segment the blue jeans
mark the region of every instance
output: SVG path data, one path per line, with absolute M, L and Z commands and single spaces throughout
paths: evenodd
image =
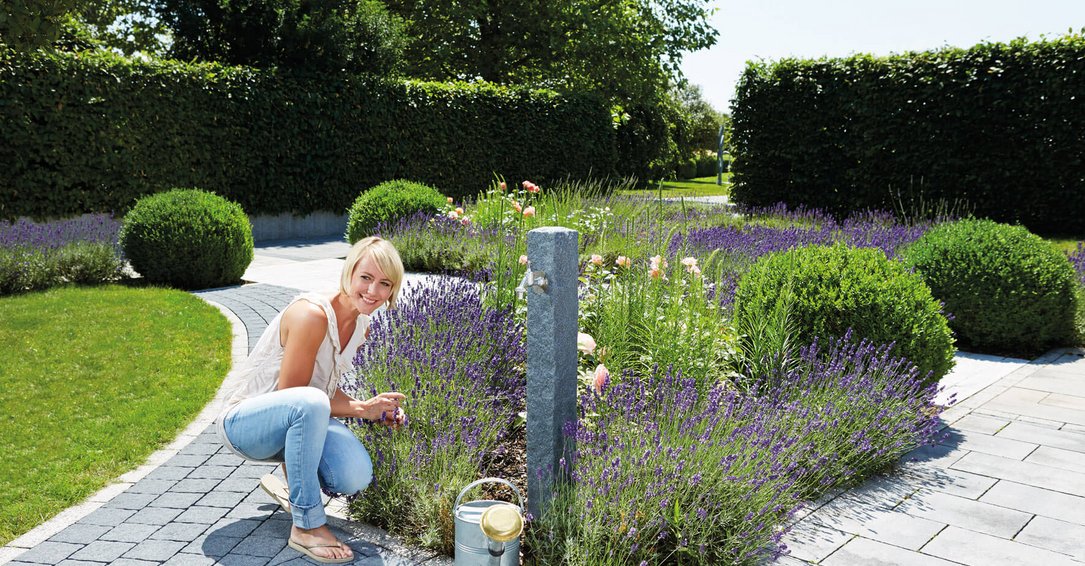
M 295 387 L 263 394 L 240 402 L 226 414 L 224 421 L 226 436 L 237 451 L 251 460 L 285 462 L 294 526 L 310 530 L 326 523 L 321 497 L 321 486 L 330 491 L 346 495 L 358 493 L 368 486 L 372 478 L 372 463 L 369 454 L 354 434 L 341 422 L 330 417 L 330 402 L 324 391 L 311 387 Z

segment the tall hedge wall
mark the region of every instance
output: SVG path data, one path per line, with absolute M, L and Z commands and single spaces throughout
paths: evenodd
M 615 135 L 608 105 L 593 96 L 505 88 L 486 84 L 446 84 L 386 81 L 346 75 L 308 75 L 215 65 L 172 62 L 136 62 L 105 54 L 5 54 L 0 57 L 0 218 L 61 216 L 96 211 L 125 211 L 141 195 L 176 187 L 199 187 L 238 201 L 248 213 L 306 213 L 316 210 L 344 211 L 362 189 L 393 178 L 406 178 L 429 183 L 457 198 L 478 193 L 499 173 L 512 180 L 528 178 L 539 183 L 559 177 L 610 174 L 616 162 Z
M 966 50 L 953 48 L 879 58 L 864 55 L 843 59 L 797 60 L 747 64 L 733 104 L 733 196 L 737 202 L 762 206 L 782 202 L 824 208 L 838 213 L 870 207 L 910 211 L 940 203 L 966 202 L 975 214 L 1008 222 L 1020 221 L 1034 231 L 1085 234 L 1085 37 L 1074 35 L 1041 42 L 984 43 Z

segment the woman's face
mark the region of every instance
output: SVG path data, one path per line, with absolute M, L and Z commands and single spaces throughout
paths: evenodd
M 355 266 L 349 289 L 349 298 L 353 306 L 362 314 L 370 315 L 387 301 L 391 295 L 394 284 L 385 274 L 371 255 L 366 255 Z

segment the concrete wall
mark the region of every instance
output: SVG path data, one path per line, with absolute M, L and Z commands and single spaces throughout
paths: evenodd
M 265 215 L 249 216 L 253 229 L 253 237 L 255 241 L 264 241 L 309 238 L 332 237 L 342 238 L 346 230 L 347 215 L 328 212 L 317 212 L 300 217 L 287 213 L 276 215 Z

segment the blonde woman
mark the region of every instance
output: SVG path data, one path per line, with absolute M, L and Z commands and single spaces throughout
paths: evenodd
M 225 395 L 225 407 L 218 420 L 219 435 L 226 447 L 245 459 L 283 463 L 289 491 L 273 476 L 265 476 L 261 484 L 293 517 L 288 546 L 322 563 L 344 563 L 354 560 L 352 549 L 336 539 L 327 526 L 320 488 L 347 496 L 365 490 L 372 478 L 372 461 L 364 446 L 338 418 L 360 418 L 396 427 L 404 418 L 400 405 L 405 395 L 392 391 L 361 401 L 340 390 L 340 377 L 350 370 L 354 356 L 365 339 L 373 312 L 385 304 L 393 309 L 405 274 L 399 254 L 388 241 L 372 236 L 356 243 L 347 255 L 337 293 L 306 293 L 294 299 L 269 325 L 245 363 L 232 374 Z

